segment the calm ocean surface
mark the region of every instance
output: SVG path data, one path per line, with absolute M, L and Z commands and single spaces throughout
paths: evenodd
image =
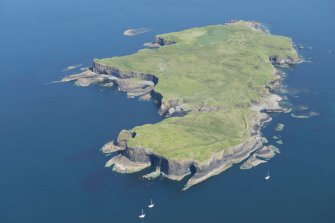
M 0 0 L 0 223 L 121 223 L 140 222 L 137 216 L 152 197 L 157 204 L 153 210 L 146 210 L 147 218 L 142 222 L 230 222 L 234 223 L 251 222 L 305 222 L 335 223 L 335 154 L 334 137 L 335 115 L 335 75 L 334 71 L 335 51 L 335 2 L 331 0 L 292 1 L 288 0 L 233 1 L 213 0 L 200 1 L 106 0 L 87 1 L 79 0 L 30 0 Z M 90 67 L 92 59 L 133 53 L 142 47 L 143 43 L 153 40 L 154 35 L 197 26 L 222 23 L 235 18 L 260 21 L 266 24 L 273 33 L 292 37 L 297 42 L 313 48 L 300 50 L 301 55 L 310 61 L 287 71 L 288 75 L 285 82 L 290 90 L 299 92 L 294 96 L 287 95 L 292 105 L 306 105 L 321 115 L 306 119 L 294 119 L 288 114 L 273 114 L 273 121 L 264 128 L 264 135 L 272 141 L 275 126 L 279 122 L 285 123 L 284 131 L 280 133 L 284 142 L 280 147 L 281 153 L 268 163 L 244 172 L 237 166 L 185 192 L 181 191 L 183 184 L 161 179 L 152 182 L 141 180 L 139 175 L 119 175 L 103 167 L 108 158 L 99 152 L 99 148 L 107 141 L 113 139 L 122 128 L 129 128 L 146 123 L 155 123 L 162 119 L 157 113 L 158 108 L 155 104 L 126 98 L 123 93 L 97 87 L 80 88 L 70 84 L 51 84 L 49 83 L 75 71 L 61 72 L 65 67 L 76 64 Z M 152 31 L 133 37 L 126 37 L 121 34 L 126 28 L 150 27 Z M 271 171 L 271 181 L 265 182 L 264 177 L 269 167 Z

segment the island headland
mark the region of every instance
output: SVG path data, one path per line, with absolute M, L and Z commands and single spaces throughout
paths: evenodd
M 224 24 L 193 28 L 182 31 L 158 35 L 153 43 L 147 44 L 149 48 L 143 49 L 132 55 L 93 60 L 93 67 L 81 73 L 65 77 L 62 82 L 73 81 L 79 86 L 87 86 L 97 84 L 107 87 L 117 84 L 119 90 L 127 93 L 128 97 L 138 97 L 142 100 L 152 100 L 159 103 L 159 113 L 167 118 L 158 123 L 139 126 L 129 130 L 122 130 L 117 138 L 101 147 L 104 153 L 116 153 L 106 164 L 106 167 L 112 167 L 114 171 L 122 173 L 132 173 L 154 166 L 154 172 L 144 176 L 150 179 L 161 175 L 173 180 L 180 180 L 191 174 L 184 188 L 188 188 L 224 171 L 233 165 L 245 161 L 240 169 L 248 169 L 268 161 L 279 152 L 278 148 L 266 144 L 266 139 L 262 136 L 261 128 L 264 123 L 271 120 L 268 112 L 284 112 L 288 110 L 280 106 L 281 97 L 273 92 L 280 87 L 283 74 L 280 68 L 290 66 L 302 62 L 289 37 L 273 35 L 258 22 L 234 20 Z

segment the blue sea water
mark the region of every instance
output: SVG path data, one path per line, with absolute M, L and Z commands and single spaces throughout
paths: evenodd
M 335 44 L 334 36 L 335 4 L 333 0 L 315 0 L 301 1 L 279 0 L 228 1 L 224 0 L 188 1 L 178 0 L 164 1 L 98 0 L 94 1 L 74 0 L 47 1 L 43 0 L 0 0 L 0 223 L 34 223 L 38 222 L 59 223 L 112 223 L 141 222 L 137 217 L 143 207 L 148 216 L 142 222 L 274 222 L 317 222 L 328 223 L 335 222 L 335 154 L 334 137 L 335 115 L 335 78 L 334 74 Z M 119 175 L 104 167 L 107 158 L 98 149 L 106 142 L 116 137 L 121 129 L 161 121 L 156 104 L 130 99 L 118 91 L 96 87 L 80 88 L 70 84 L 50 84 L 75 71 L 62 72 L 65 67 L 75 64 L 91 65 L 91 59 L 130 54 L 139 50 L 144 42 L 151 41 L 156 34 L 179 30 L 196 26 L 222 23 L 235 18 L 249 20 L 257 20 L 266 24 L 274 34 L 290 36 L 296 42 L 313 48 L 300 50 L 300 54 L 310 61 L 288 70 L 285 83 L 291 91 L 298 91 L 296 95 L 288 95 L 288 101 L 294 105 L 308 105 L 311 111 L 317 111 L 321 115 L 306 119 L 294 119 L 288 114 L 275 114 L 272 121 L 263 130 L 265 136 L 273 143 L 274 128 L 278 122 L 285 123 L 284 131 L 280 133 L 284 142 L 280 147 L 281 153 L 268 163 L 244 172 L 237 166 L 185 192 L 181 191 L 183 184 L 162 179 L 146 181 L 140 179 L 141 174 Z M 134 37 L 126 37 L 121 34 L 126 28 L 150 27 L 151 31 Z M 151 197 L 157 205 L 152 211 L 145 208 Z M 268 168 L 272 176 L 268 183 L 263 180 Z

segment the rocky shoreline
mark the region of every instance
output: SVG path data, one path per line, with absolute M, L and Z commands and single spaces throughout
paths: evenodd
M 102 152 L 107 153 L 118 153 L 106 163 L 106 167 L 112 167 L 114 171 L 121 173 L 131 173 L 140 171 L 151 166 L 157 169 L 151 174 L 156 177 L 160 175 L 172 180 L 181 180 L 186 176 L 191 175 L 184 188 L 186 189 L 224 171 L 233 165 L 246 160 L 242 165 L 240 169 L 247 169 L 258 165 L 273 157 L 277 153 L 267 147 L 262 146 L 264 141 L 260 130 L 263 123 L 271 120 L 270 116 L 265 113 L 271 112 L 287 112 L 287 109 L 281 107 L 279 102 L 283 99 L 271 91 L 280 85 L 283 77 L 278 70 L 275 71 L 276 79 L 266 86 L 269 90 L 261 104 L 255 102 L 250 108 L 256 112 L 251 121 L 250 136 L 245 142 L 212 155 L 212 157 L 204 162 L 200 162 L 192 160 L 175 160 L 167 159 L 156 154 L 151 149 L 136 147 L 129 147 L 127 141 L 136 135 L 136 132 L 124 130 L 121 131 L 116 142 L 112 141 L 103 146 Z M 118 90 L 125 92 L 128 97 L 138 97 L 144 100 L 154 100 L 158 102 L 160 106 L 159 113 L 167 117 L 177 114 L 185 114 L 193 111 L 182 107 L 182 101 L 164 101 L 162 95 L 154 90 L 155 86 L 159 80 L 154 74 L 150 74 L 133 71 L 124 71 L 114 67 L 105 65 L 94 61 L 93 67 L 79 74 L 67 76 L 61 82 L 75 81 L 76 85 L 81 86 L 88 86 L 91 84 L 98 84 L 104 86 L 110 86 L 114 83 L 118 85 Z M 275 67 L 287 67 L 298 63 L 301 61 L 290 58 L 282 58 L 270 57 L 269 60 Z M 153 44 L 161 46 L 173 44 L 176 42 L 165 40 L 158 36 Z M 212 108 L 204 105 L 196 110 L 202 112 L 210 112 L 220 108 Z

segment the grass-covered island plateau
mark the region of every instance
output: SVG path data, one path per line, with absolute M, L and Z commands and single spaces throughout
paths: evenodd
M 286 112 L 280 105 L 281 97 L 274 93 L 276 88 L 280 88 L 283 75 L 279 68 L 291 66 L 301 61 L 289 37 L 273 35 L 258 22 L 235 20 L 224 24 L 193 28 L 181 31 L 158 35 L 153 43 L 154 47 L 143 49 L 131 55 L 94 60 L 93 67 L 78 74 L 65 77 L 62 81 L 74 81 L 79 86 L 97 84 L 107 87 L 117 84 L 119 90 L 127 93 L 128 97 L 138 97 L 143 100 L 151 100 L 159 103 L 159 113 L 166 117 L 163 121 L 153 124 L 148 124 L 121 131 L 116 139 L 104 145 L 101 151 L 116 154 L 106 163 L 106 167 L 112 167 L 114 171 L 122 173 L 131 173 L 140 171 L 150 167 L 154 172 L 146 174 L 145 178 L 151 179 L 161 175 L 173 180 L 180 180 L 190 175 L 184 190 L 226 170 L 233 165 L 242 162 L 241 169 L 248 169 L 267 161 L 280 152 L 275 146 L 265 144 L 267 140 L 262 135 L 260 130 L 263 123 L 272 120 L 267 112 Z

